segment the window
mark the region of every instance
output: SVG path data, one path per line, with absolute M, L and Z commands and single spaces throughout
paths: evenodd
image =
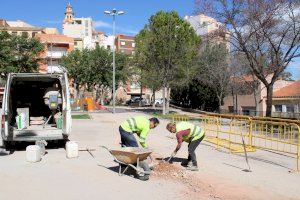
M 22 32 L 22 36 L 24 37 L 28 37 L 28 32 Z
M 135 47 L 135 43 L 133 41 L 132 45 L 133 49 Z
M 205 27 L 209 24 L 207 22 L 203 22 L 202 25 L 204 27 Z
M 122 47 L 123 46 L 126 44 L 123 40 L 121 43 Z
M 292 105 L 286 105 L 286 112 L 290 113 L 294 113 L 294 106 Z
M 107 45 L 107 49 L 110 50 L 111 48 L 111 46 L 109 45 Z
M 38 33 L 36 32 L 32 32 L 32 37 L 36 37 L 34 36 Z
M 282 112 L 282 105 L 276 105 L 274 106 L 275 108 L 275 112 Z
M 74 44 L 76 46 L 79 44 L 75 41 Z
M 86 19 L 85 24 L 86 29 L 88 26 L 88 21 Z
M 15 36 L 17 35 L 17 32 L 12 32 L 11 34 Z

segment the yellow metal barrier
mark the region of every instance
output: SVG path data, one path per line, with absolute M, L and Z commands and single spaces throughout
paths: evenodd
M 202 115 L 198 118 L 190 117 L 186 115 L 177 115 L 172 118 L 173 122 L 180 121 L 185 121 L 192 120 L 205 128 L 206 136 L 205 141 L 215 144 L 217 149 L 221 148 L 225 148 L 234 153 L 239 153 L 244 152 L 243 142 L 245 145 L 247 152 L 254 152 L 257 148 L 262 149 L 275 151 L 284 153 L 296 158 L 297 166 L 297 170 L 300 171 L 300 122 L 296 120 L 289 120 L 283 119 L 283 120 L 271 118 L 252 117 L 235 115 L 213 114 Z
M 172 122 L 187 121 L 189 121 L 190 117 L 189 119 L 189 116 L 185 115 L 174 114 L 173 116 L 172 114 Z

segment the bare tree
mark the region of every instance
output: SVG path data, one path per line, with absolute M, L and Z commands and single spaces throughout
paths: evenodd
M 300 14 L 299 1 L 277 0 L 196 0 L 196 7 L 197 12 L 203 12 L 215 18 L 226 26 L 222 31 L 220 28 L 220 33 L 229 35 L 228 40 L 231 44 L 233 50 L 243 53 L 247 60 L 251 71 L 265 86 L 267 90 L 267 105 L 266 116 L 271 116 L 272 110 L 273 85 L 294 58 L 299 57 L 300 37 Z

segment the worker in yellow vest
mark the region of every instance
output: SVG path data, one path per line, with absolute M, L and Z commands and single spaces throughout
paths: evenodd
M 186 163 L 187 165 L 187 169 L 193 171 L 198 171 L 197 161 L 196 157 L 195 150 L 204 138 L 205 134 L 204 129 L 191 123 L 187 122 L 181 122 L 177 123 L 168 123 L 166 129 L 172 133 L 176 133 L 177 143 L 176 149 L 175 149 L 170 158 L 170 159 L 174 157 L 180 148 L 181 148 L 183 141 L 189 143 L 188 148 L 188 158 Z
M 120 126 L 119 129 L 120 134 L 121 138 L 121 142 L 122 146 L 131 147 L 138 147 L 138 144 L 134 136 L 134 132 L 138 135 L 139 139 L 139 143 L 140 143 L 142 147 L 147 148 L 146 139 L 147 136 L 150 130 L 154 128 L 159 124 L 159 120 L 157 118 L 153 118 L 147 119 L 146 117 L 142 116 L 135 116 L 137 117 L 132 117 L 123 122 Z

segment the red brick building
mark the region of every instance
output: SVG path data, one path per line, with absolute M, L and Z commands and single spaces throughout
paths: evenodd
M 130 36 L 125 36 L 127 35 L 118 34 L 120 35 L 117 35 L 115 40 L 116 50 L 117 52 L 124 53 L 129 55 L 133 55 L 135 51 L 135 42 L 134 37 Z

